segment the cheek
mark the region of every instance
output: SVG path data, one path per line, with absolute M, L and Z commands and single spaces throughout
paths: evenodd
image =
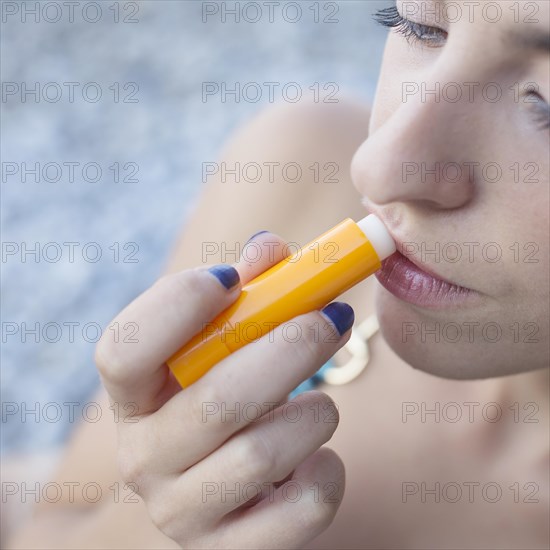
M 374 102 L 369 127 L 369 134 L 372 134 L 388 120 L 394 112 L 398 110 L 401 103 L 400 93 L 402 84 L 401 68 L 406 65 L 407 61 L 403 51 L 403 46 L 400 42 L 400 37 L 390 33 L 386 43 Z
M 499 244 L 503 260 L 487 266 L 485 277 L 491 284 L 504 279 L 508 282 L 500 286 L 496 283 L 495 288 L 504 290 L 501 299 L 516 302 L 509 305 L 518 309 L 525 307 L 531 308 L 533 312 L 543 312 L 548 315 L 550 307 L 550 281 L 548 275 L 548 266 L 550 262 L 550 236 L 548 224 L 548 213 L 550 208 L 547 167 L 542 167 L 537 176 L 538 183 L 513 180 L 519 173 L 510 171 L 504 174 L 502 185 L 487 184 L 488 192 L 482 197 L 484 205 L 476 219 L 478 227 L 482 227 L 486 241 L 493 241 Z M 515 155 L 511 152 L 498 160 L 507 169 L 514 160 L 516 166 L 531 166 L 529 159 L 533 158 L 527 151 L 518 151 Z

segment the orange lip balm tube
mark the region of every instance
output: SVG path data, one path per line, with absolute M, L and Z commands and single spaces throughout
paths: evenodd
M 338 296 L 378 270 L 383 260 L 395 252 L 395 243 L 382 222 L 375 215 L 369 215 L 356 223 L 348 218 L 333 228 L 243 286 L 241 294 L 235 302 L 208 324 L 166 362 L 183 388 L 187 387 L 197 380 L 216 364 L 240 348 L 266 334 L 277 326 L 299 315 L 322 308 Z

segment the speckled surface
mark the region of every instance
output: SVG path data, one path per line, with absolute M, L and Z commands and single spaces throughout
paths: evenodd
M 219 14 L 202 23 L 202 1 L 138 1 L 137 23 L 113 23 L 112 2 L 99 2 L 103 14 L 97 23 L 86 22 L 77 7 L 71 23 L 66 11 L 58 22 L 40 21 L 28 13 L 22 22 L 23 5 L 17 2 L 18 14 L 4 14 L 1 42 L 1 80 L 18 84 L 19 92 L 2 98 L 2 239 L 5 253 L 2 259 L 2 350 L 3 452 L 45 449 L 60 445 L 72 427 L 68 402 L 87 403 L 99 380 L 92 362 L 96 324 L 103 327 L 116 312 L 157 278 L 180 226 L 200 189 L 201 162 L 214 159 L 229 131 L 270 102 L 201 101 L 202 82 L 299 82 L 305 91 L 313 82 L 337 82 L 341 90 L 370 100 L 374 92 L 385 32 L 373 23 L 370 15 L 387 1 L 370 0 L 317 3 L 322 17 L 333 10 L 325 4 L 338 4 L 337 23 L 314 23 L 313 2 L 301 1 L 302 17 L 296 24 L 285 21 L 277 10 L 273 24 L 265 14 L 258 23 L 235 23 L 229 14 L 225 24 Z M 67 166 L 58 182 L 54 167 L 36 184 L 31 173 L 23 183 L 21 174 L 6 173 L 25 162 L 28 166 L 78 162 L 72 183 Z M 28 94 L 22 102 L 21 86 L 33 87 L 37 81 L 41 87 L 52 82 L 60 85 L 63 97 L 55 103 Z M 130 176 L 129 162 L 138 164 L 137 182 L 114 182 L 112 164 L 121 163 L 121 177 Z M 102 178 L 96 184 L 83 178 L 81 166 L 92 161 L 102 168 Z M 89 82 L 98 83 L 87 92 L 101 88 L 102 98 L 96 103 L 82 99 L 82 88 Z M 121 102 L 134 88 L 122 86 L 130 81 L 139 85 L 135 103 Z M 122 262 L 134 249 L 121 247 L 130 242 L 137 243 L 136 263 Z M 23 323 L 32 330 L 38 322 L 42 334 L 22 337 Z M 121 18 L 130 14 L 132 3 L 119 2 Z M 22 247 L 31 248 L 40 247 L 38 262 L 32 253 L 22 256 Z M 115 103 L 112 85 L 120 82 L 120 101 Z M 69 82 L 76 82 L 74 101 L 69 102 Z M 114 257 L 114 242 L 121 246 L 119 262 Z M 35 409 L 38 402 L 38 423 L 35 414 L 22 415 L 22 411 Z M 99 247 L 103 256 L 97 261 L 91 261 Z M 61 249 L 60 261 L 47 261 L 45 254 L 54 259 Z M 97 243 L 86 248 L 87 260 L 82 255 L 85 243 Z M 55 99 L 57 87 L 45 90 Z M 71 343 L 70 322 L 76 324 Z M 74 246 L 74 260 L 69 257 L 70 246 Z M 88 322 L 88 333 L 83 336 L 82 327 Z M 57 15 L 51 10 L 46 19 Z

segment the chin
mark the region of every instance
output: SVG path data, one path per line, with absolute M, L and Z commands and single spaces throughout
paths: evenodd
M 487 313 L 479 311 L 475 313 L 432 311 L 424 310 L 401 300 L 377 284 L 376 297 L 376 309 L 382 334 L 393 351 L 411 367 L 436 376 L 449 379 L 466 380 L 492 378 L 531 370 L 545 366 L 535 350 L 507 340 L 504 334 L 495 342 L 486 341 L 476 333 L 470 343 L 466 331 L 460 341 L 455 341 L 457 332 L 453 330 L 455 326 L 463 326 L 463 321 L 488 318 Z M 426 327 L 430 329 L 425 331 L 423 336 L 420 327 Z M 442 327 L 450 327 L 447 334 Z

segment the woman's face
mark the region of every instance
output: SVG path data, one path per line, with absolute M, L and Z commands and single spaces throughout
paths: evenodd
M 396 7 L 379 14 L 385 25 L 394 27 L 389 36 L 371 122 L 370 135 L 357 152 L 352 163 L 352 177 L 369 211 L 380 215 L 397 241 L 399 252 L 386 261 L 380 274 L 377 305 L 382 331 L 393 349 L 412 366 L 441 376 L 455 378 L 479 378 L 520 372 L 549 366 L 549 116 L 549 2 L 545 0 L 496 1 L 438 0 L 398 0 Z

